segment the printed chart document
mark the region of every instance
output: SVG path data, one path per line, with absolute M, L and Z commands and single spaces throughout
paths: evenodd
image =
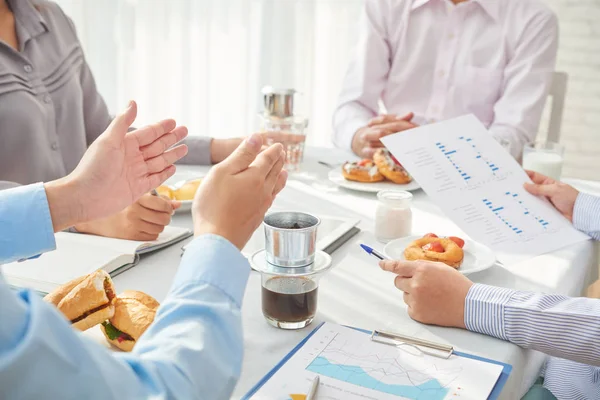
M 371 341 L 369 335 L 349 328 L 326 322 L 251 398 L 255 400 L 269 399 L 296 400 L 304 399 L 316 374 L 320 376 L 317 398 L 332 400 L 398 400 L 405 399 L 416 400 L 420 399 L 435 400 L 478 400 L 487 398 L 496 384 L 503 370 L 501 365 L 453 355 L 446 359 L 425 355 L 410 347 L 399 348 Z
M 383 138 L 382 142 L 418 182 L 424 190 L 446 215 L 473 239 L 483 243 L 495 251 L 500 261 L 509 264 L 547 253 L 589 238 L 572 227 L 571 223 L 565 218 L 548 202 L 525 191 L 522 185 L 530 180 L 522 168 L 514 159 L 490 134 L 474 115 L 468 115 L 446 121 L 413 129 Z

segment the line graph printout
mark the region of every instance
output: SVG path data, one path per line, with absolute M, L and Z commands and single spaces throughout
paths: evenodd
M 420 354 L 410 348 L 406 350 L 370 341 L 370 335 L 331 323 L 325 323 L 291 359 L 275 373 L 251 399 L 288 400 L 303 399 L 302 395 L 307 393 L 315 374 L 319 374 L 321 383 L 318 392 L 318 399 L 337 400 L 451 400 L 485 399 L 490 394 L 502 371 L 502 366 L 466 358 L 455 356 L 445 359 Z
M 554 209 L 549 202 L 531 195 L 523 189 L 523 184 L 530 181 L 521 167 L 472 114 L 442 122 L 413 129 L 383 138 L 382 142 L 403 165 L 444 213 L 468 235 L 493 249 L 500 261 L 510 264 L 553 251 L 590 238 L 573 228 L 570 222 Z

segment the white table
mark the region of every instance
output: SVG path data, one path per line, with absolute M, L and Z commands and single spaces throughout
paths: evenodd
M 511 364 L 514 370 L 502 393 L 502 399 L 516 399 L 521 397 L 536 378 L 544 359 L 542 354 L 522 349 L 507 342 L 462 330 L 426 326 L 409 319 L 401 294 L 393 285 L 393 276 L 380 270 L 374 259 L 364 254 L 357 243 L 377 244 L 372 233 L 374 209 L 376 201 L 375 195 L 352 192 L 337 188 L 327 181 L 327 168 L 316 162 L 320 160 L 333 164 L 344 162 L 350 156 L 340 150 L 308 148 L 302 173 L 293 175 L 276 203 L 317 214 L 355 218 L 360 218 L 362 232 L 333 254 L 334 269 L 322 279 L 319 292 L 318 314 L 312 326 L 298 331 L 284 331 L 272 327 L 264 321 L 261 310 L 260 276 L 255 271 L 251 273 L 243 304 L 243 319 L 245 355 L 241 378 L 232 398 L 240 398 L 294 346 L 323 320 L 370 329 L 382 328 L 452 344 L 460 350 L 480 355 Z M 594 243 L 589 241 L 506 268 L 498 266 L 470 276 L 473 281 L 518 289 L 550 292 L 578 296 L 589 284 L 597 279 L 597 254 Z M 160 300 L 165 297 L 180 260 L 180 244 L 144 257 L 139 265 L 114 279 L 117 290 L 134 289 L 145 291 Z M 459 236 L 463 233 L 433 205 L 422 191 L 414 192 L 414 229 L 417 233 L 428 231 L 455 232 Z M 204 167 L 181 167 L 174 180 L 196 176 L 206 171 Z M 173 225 L 192 228 L 190 214 L 178 214 L 173 219 Z

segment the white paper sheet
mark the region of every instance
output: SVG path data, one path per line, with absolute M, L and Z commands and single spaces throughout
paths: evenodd
M 410 346 L 403 349 L 383 344 L 372 342 L 369 335 L 355 330 L 326 322 L 291 359 L 287 361 L 251 399 L 258 400 L 304 400 L 316 373 L 320 376 L 320 384 L 317 394 L 317 399 L 337 400 L 399 400 L 403 399 L 454 400 L 480 400 L 488 397 L 502 372 L 502 366 L 453 355 L 448 360 L 421 354 Z
M 573 228 L 570 222 L 554 209 L 549 202 L 531 195 L 523 189 L 523 184 L 530 181 L 523 169 L 493 138 L 481 123 L 472 114 L 450 120 L 402 132 L 382 139 L 383 143 L 416 180 L 430 197 L 443 211 L 446 215 L 473 239 L 487 245 L 497 253 L 498 259 L 506 264 L 518 262 L 589 238 Z

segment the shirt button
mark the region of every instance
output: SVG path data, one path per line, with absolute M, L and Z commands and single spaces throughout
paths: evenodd
M 455 37 L 454 33 L 450 33 L 448 36 L 449 39 L 454 39 Z
M 33 67 L 30 65 L 28 64 L 24 66 L 24 68 L 25 72 L 30 73 L 33 71 Z
M 44 102 L 47 103 L 51 103 L 51 97 L 49 95 L 45 95 L 43 99 Z
M 440 77 L 444 77 L 445 76 L 445 72 L 444 70 L 440 70 L 438 73 L 438 74 Z
M 55 142 L 54 141 L 51 145 L 52 150 L 57 150 L 58 148 L 58 144 Z

